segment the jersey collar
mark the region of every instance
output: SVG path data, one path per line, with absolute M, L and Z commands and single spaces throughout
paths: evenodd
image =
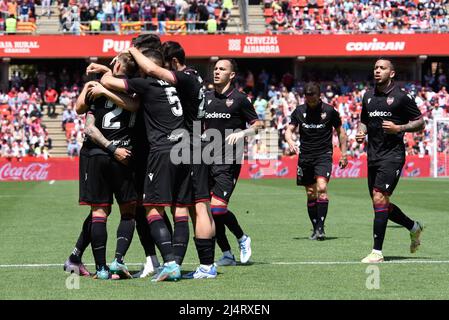
M 230 86 L 230 88 L 222 94 L 221 94 L 216 91 L 215 90 L 215 95 L 218 97 L 227 98 L 232 94 L 235 89 L 233 86 Z
M 386 95 L 387 95 L 395 88 L 395 84 L 393 80 L 392 80 L 389 86 L 384 89 L 383 91 L 379 91 L 377 87 L 375 89 L 376 93 L 382 93 Z

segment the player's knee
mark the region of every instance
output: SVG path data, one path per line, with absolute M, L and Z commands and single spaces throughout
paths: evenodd
M 328 200 L 328 195 L 326 190 L 325 190 L 321 192 L 319 191 L 318 190 L 318 195 L 317 199 L 320 200 Z
M 93 206 L 91 212 L 92 210 L 92 217 L 102 217 L 107 218 L 111 211 L 111 208 L 109 207 L 97 207 Z
M 372 200 L 374 205 L 383 205 L 388 203 L 389 199 L 388 200 L 388 195 L 385 193 L 377 190 L 373 190 Z

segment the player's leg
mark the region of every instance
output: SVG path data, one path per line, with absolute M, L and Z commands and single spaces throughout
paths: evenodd
M 317 215 L 317 219 L 316 228 L 317 240 L 324 240 L 325 238 L 324 225 L 328 210 L 328 203 L 329 203 L 327 191 L 327 187 L 328 181 L 326 177 L 318 176 L 316 185 L 317 195 L 316 207 Z
M 187 207 L 180 206 L 175 208 L 173 217 L 174 223 L 174 230 L 172 240 L 173 251 L 175 256 L 175 260 L 177 264 L 181 266 L 187 250 L 189 238 L 189 211 Z
M 164 206 L 146 206 L 147 214 L 147 219 L 151 235 L 162 256 L 164 263 L 161 270 L 151 281 L 177 280 L 181 277 L 180 268 L 176 262 L 172 244 L 172 239 L 167 227 L 163 219 L 164 210 Z
M 216 235 L 216 239 L 217 243 L 223 254 L 222 257 L 215 263 L 219 266 L 236 266 L 236 261 L 231 249 L 229 242 L 226 236 L 226 232 L 224 220 L 223 216 L 227 213 L 227 203 L 213 196 L 212 195 L 211 204 L 211 213 L 213 217 L 215 226 Z
M 127 252 L 132 241 L 133 236 L 135 227 L 135 202 L 130 203 L 125 203 L 119 205 L 121 217 L 117 231 L 117 238 L 115 256 L 113 263 L 111 263 L 110 268 L 111 272 L 121 275 L 122 274 L 128 278 L 133 278 L 129 272 L 127 267 L 124 262 L 124 258 Z
M 90 273 L 82 262 L 82 257 L 85 250 L 91 242 L 91 236 L 92 214 L 91 210 L 89 214 L 86 218 L 83 223 L 82 229 L 78 239 L 73 250 L 71 254 L 64 264 L 64 271 L 70 272 L 74 272 L 82 276 L 90 276 Z
M 396 205 L 390 202 L 389 206 L 389 210 L 388 219 L 406 228 L 410 233 L 411 244 L 410 245 L 410 252 L 415 253 L 421 243 L 421 234 L 424 228 L 421 222 L 412 220 Z M 391 186 L 389 186 L 391 196 L 398 183 L 400 178 L 400 174 L 404 163 L 389 163 L 388 166 L 389 172 L 388 174 L 391 179 Z
M 106 206 L 92 206 L 92 219 L 91 236 L 91 240 L 92 250 L 95 262 L 96 268 L 96 273 L 95 278 L 101 279 L 105 280 L 111 278 L 110 274 L 109 269 L 106 263 L 106 255 L 107 233 L 107 229 L 106 225 L 108 216 L 111 208 L 109 204 Z
M 385 189 L 385 185 L 382 172 L 382 167 L 378 164 L 375 165 L 368 165 L 368 184 L 371 195 L 374 213 L 373 228 L 373 240 L 374 242 L 372 252 L 361 261 L 364 263 L 376 263 L 384 261 L 382 250 L 388 220 L 389 198 L 389 193 Z
M 313 229 L 312 235 L 308 238 L 311 240 L 316 240 L 316 226 L 318 218 L 317 217 L 317 209 L 316 205 L 317 199 L 317 194 L 316 183 L 313 184 L 305 186 L 306 196 L 307 194 L 307 210 L 309 217 L 310 220 L 312 224 Z

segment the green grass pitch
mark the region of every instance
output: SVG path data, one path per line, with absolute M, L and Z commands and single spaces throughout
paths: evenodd
M 243 228 L 252 238 L 253 257 L 251 266 L 219 267 L 219 276 L 213 280 L 183 280 L 176 282 L 151 283 L 148 279 L 105 281 L 81 278 L 78 289 L 69 289 L 65 286 L 68 275 L 62 271 L 62 264 L 73 248 L 89 207 L 77 206 L 78 186 L 77 181 L 35 182 L 22 183 L 16 182 L 0 183 L 0 299 L 252 299 L 447 299 L 449 295 L 449 279 L 447 269 L 449 265 L 448 215 L 449 179 L 402 179 L 392 199 L 409 216 L 424 222 L 423 244 L 415 255 L 409 253 L 409 232 L 390 222 L 387 231 L 383 251 L 388 262 L 378 266 L 379 289 L 368 289 L 366 284 L 374 274 L 367 266 L 358 262 L 371 250 L 373 211 L 367 191 L 366 179 L 334 179 L 329 186 L 330 205 L 326 226 L 327 240 L 323 242 L 309 241 L 310 224 L 306 210 L 305 190 L 297 188 L 293 180 L 240 180 L 230 203 L 230 208 L 238 217 Z M 119 215 L 115 206 L 108 224 L 108 261 L 112 261 Z M 136 233 L 125 262 L 138 263 L 144 262 L 144 254 Z M 192 271 L 198 262 L 194 245 L 191 240 L 182 271 Z M 84 263 L 94 263 L 90 246 L 84 256 Z M 237 241 L 228 231 L 234 253 L 238 253 Z M 138 271 L 139 266 L 134 263 L 129 269 Z M 221 254 L 217 248 L 216 258 Z

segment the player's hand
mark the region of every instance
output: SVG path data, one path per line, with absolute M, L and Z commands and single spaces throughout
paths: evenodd
M 110 71 L 111 70 L 107 67 L 103 65 L 95 63 L 90 63 L 88 67 L 86 69 L 86 75 L 88 75 L 94 73 L 105 73 Z
M 231 145 L 235 144 L 238 140 L 244 137 L 244 132 L 242 131 L 235 133 L 229 135 L 225 140 Z
M 86 98 L 90 100 L 94 100 L 99 97 L 103 96 L 105 92 L 105 88 L 99 83 L 97 81 L 97 84 L 93 86 L 92 86 L 87 89 Z
M 382 124 L 382 128 L 383 128 L 385 133 L 390 134 L 396 134 L 400 132 L 400 126 L 393 123 L 394 122 L 388 121 L 383 121 Z
M 132 154 L 131 151 L 125 148 L 117 148 L 115 151 L 114 155 L 115 159 L 125 165 L 128 165 L 129 159 L 130 158 Z
M 299 149 L 297 145 L 293 142 L 291 141 L 287 141 L 289 146 L 290 151 L 296 154 L 299 154 Z
M 348 165 L 348 161 L 346 156 L 341 156 L 339 163 L 339 167 L 342 169 L 343 169 Z
M 356 142 L 360 144 L 361 144 L 365 141 L 366 133 L 362 131 L 359 131 L 356 135 Z

